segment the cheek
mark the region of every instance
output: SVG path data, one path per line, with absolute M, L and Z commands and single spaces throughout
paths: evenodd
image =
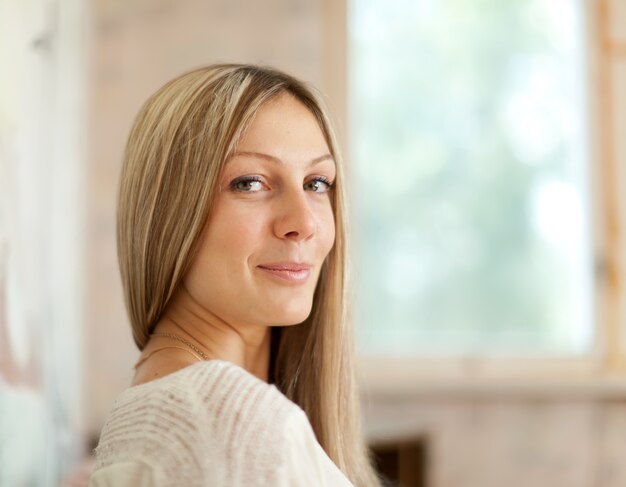
M 220 260 L 225 262 L 231 260 L 240 261 L 242 257 L 244 258 L 249 256 L 260 241 L 261 227 L 261 218 L 251 218 L 249 214 L 235 211 L 220 213 L 218 217 L 213 219 L 210 223 L 207 235 L 209 244 L 207 251 L 220 255 Z
M 186 278 L 188 288 L 196 300 L 204 303 L 209 295 L 225 302 L 230 299 L 227 290 L 242 283 L 243 274 L 247 272 L 246 268 L 249 258 L 255 251 L 256 247 L 260 241 L 260 221 L 223 206 L 219 212 L 215 212 L 209 221 L 198 251 Z
M 321 244 L 322 250 L 325 256 L 329 253 L 333 246 L 335 241 L 335 224 L 334 215 L 332 210 L 329 206 L 322 219 L 320 227 L 321 229 Z

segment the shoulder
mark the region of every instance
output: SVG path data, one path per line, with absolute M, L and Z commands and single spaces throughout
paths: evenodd
M 194 357 L 187 351 L 181 348 L 175 347 L 164 347 L 151 350 L 149 343 L 142 353 L 143 357 L 136 366 L 135 375 L 132 381 L 132 386 L 144 384 L 159 378 L 164 377 L 184 368 L 197 363 L 198 359 Z
M 353 485 L 343 473 L 333 462 L 317 441 L 313 430 L 304 411 L 300 411 L 290 416 L 286 424 L 287 435 L 283 453 L 284 461 L 284 467 L 281 473 L 283 484 L 287 485 L 310 486 L 349 487 Z
M 235 482 L 232 476 L 241 477 L 252 471 L 256 479 L 248 479 L 252 484 L 259 481 L 258 475 L 270 475 L 291 428 L 307 417 L 298 406 L 287 398 L 273 385 L 267 384 L 235 364 L 218 360 L 191 365 L 164 377 L 127 389 L 115 401 L 103 428 L 99 444 L 95 451 L 97 460 L 96 470 L 131 459 L 143 462 L 153 468 L 158 475 L 168 475 L 167 472 L 183 472 L 190 477 L 188 485 L 196 485 L 192 478 L 201 478 L 209 473 L 215 484 L 247 485 L 245 481 Z

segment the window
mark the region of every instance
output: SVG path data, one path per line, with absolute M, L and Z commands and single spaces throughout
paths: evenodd
M 352 0 L 349 4 L 349 117 L 357 277 L 356 319 L 359 345 L 363 353 L 414 356 L 471 355 L 522 356 L 581 356 L 593 350 L 597 340 L 591 183 L 591 148 L 585 11 L 580 0 L 543 1 L 539 0 L 485 1 L 426 0 L 389 2 L 371 0 Z

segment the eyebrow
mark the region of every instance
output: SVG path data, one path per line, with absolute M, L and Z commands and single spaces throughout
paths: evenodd
M 242 156 L 255 157 L 270 161 L 279 164 L 284 165 L 284 162 L 280 159 L 274 156 L 268 154 L 250 151 L 235 151 L 228 157 L 227 162 L 231 159 L 238 156 Z M 330 154 L 326 154 L 311 160 L 309 166 L 315 165 L 326 160 L 333 160 L 333 156 Z

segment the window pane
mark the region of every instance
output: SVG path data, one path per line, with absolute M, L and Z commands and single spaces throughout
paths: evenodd
M 351 0 L 349 7 L 351 165 L 357 259 L 357 321 L 359 345 L 365 353 L 387 352 L 417 354 L 438 353 L 571 354 L 587 352 L 594 340 L 592 262 L 588 190 L 589 170 L 586 101 L 585 36 L 581 6 L 578 0 L 412 0 L 388 2 L 381 0 Z

